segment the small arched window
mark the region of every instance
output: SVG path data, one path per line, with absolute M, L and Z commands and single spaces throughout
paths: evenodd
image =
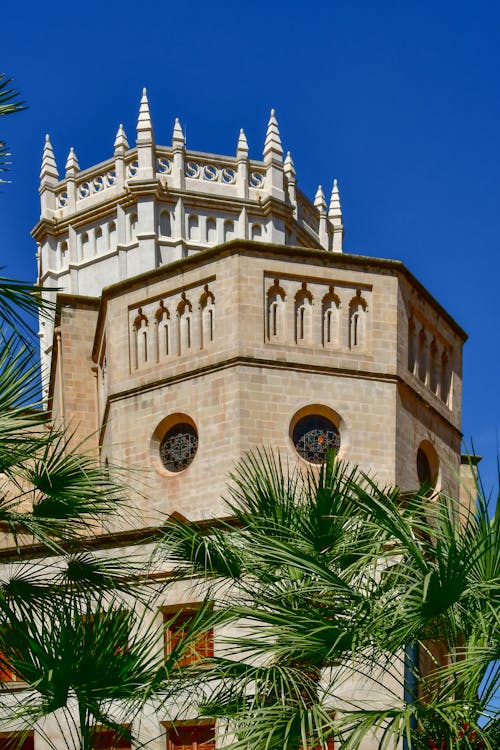
M 267 337 L 269 341 L 284 339 L 284 322 L 285 300 L 285 292 L 279 283 L 279 279 L 275 278 L 273 285 L 267 290 L 267 306 L 266 317 Z
M 66 266 L 68 259 L 68 242 L 64 241 L 60 243 L 59 250 L 59 266 L 62 267 Z
M 301 288 L 295 296 L 295 341 L 298 344 L 312 342 L 312 308 L 313 298 L 311 292 L 307 288 L 307 282 L 302 282 Z
M 366 301 L 361 295 L 361 290 L 357 290 L 356 296 L 351 299 L 349 306 L 349 348 L 353 350 L 360 350 L 366 348 L 367 328 L 367 305 Z
M 251 239 L 257 241 L 261 239 L 262 235 L 262 228 L 260 224 L 254 223 L 251 228 Z
M 197 215 L 190 215 L 188 219 L 188 238 L 193 241 L 200 241 L 199 223 L 199 219 Z
M 80 241 L 80 254 L 82 259 L 87 258 L 89 253 L 89 236 L 87 232 L 83 232 L 81 236 Z
M 132 358 L 133 366 L 137 368 L 147 363 L 149 359 L 148 332 L 148 319 L 143 313 L 142 308 L 139 308 L 133 323 L 132 340 Z
M 440 396 L 441 400 L 447 405 L 449 405 L 450 394 L 451 380 L 451 371 L 449 358 L 446 352 L 443 352 L 441 360 L 441 373 Z
M 200 298 L 201 322 L 201 346 L 202 348 L 210 343 L 214 340 L 215 308 L 215 298 L 213 293 L 209 288 L 208 283 L 204 287 L 204 291 Z
M 323 347 L 328 348 L 335 347 L 339 345 L 340 299 L 334 291 L 333 285 L 330 285 L 328 294 L 325 294 L 322 300 L 322 335 Z
M 117 242 L 116 225 L 114 221 L 111 221 L 108 228 L 109 234 L 109 248 L 112 249 L 116 248 Z
M 417 357 L 417 335 L 415 323 L 412 316 L 408 321 L 408 370 L 413 374 L 415 374 Z
M 216 221 L 213 217 L 208 218 L 206 223 L 207 241 L 208 243 L 215 244 L 217 241 L 217 228 Z
M 95 231 L 95 253 L 98 254 L 102 253 L 104 250 L 104 244 L 103 233 L 101 227 L 97 227 Z
M 193 340 L 192 321 L 192 304 L 187 298 L 185 292 L 182 292 L 180 301 L 177 307 L 178 331 L 178 353 L 181 354 L 192 347 Z
M 166 210 L 162 210 L 160 214 L 159 221 L 159 232 L 160 236 L 165 237 L 172 237 L 171 216 L 170 211 Z
M 129 217 L 129 242 L 133 242 L 136 238 L 137 222 L 137 216 L 135 213 L 131 213 Z
M 157 344 L 156 348 L 157 356 L 157 361 L 159 361 L 171 353 L 170 327 L 170 311 L 166 308 L 163 300 L 161 300 L 158 309 L 155 314 Z
M 429 372 L 429 386 L 432 392 L 437 395 L 439 389 L 440 373 L 438 351 L 436 341 L 434 338 L 430 347 Z
M 227 242 L 235 238 L 235 228 L 233 220 L 228 219 L 224 221 L 224 242 Z
M 428 354 L 427 337 L 424 329 L 421 327 L 418 338 L 418 376 L 420 380 L 424 383 L 426 382 L 428 373 Z

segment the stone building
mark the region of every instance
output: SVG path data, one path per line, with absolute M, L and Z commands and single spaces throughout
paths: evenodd
M 90 434 L 103 462 L 140 468 L 143 486 L 136 500 L 144 529 L 159 524 L 164 515 L 178 512 L 190 519 L 213 518 L 224 512 L 221 500 L 229 471 L 246 450 L 265 445 L 280 451 L 292 461 L 317 463 L 328 444 L 384 482 L 414 489 L 423 481 L 459 493 L 462 349 L 466 336 L 459 326 L 401 262 L 342 252 L 344 231 L 338 186 L 334 180 L 329 205 L 320 186 L 312 203 L 299 189 L 290 152 L 285 159 L 275 113 L 271 112 L 261 161 L 249 160 L 246 136 L 241 130 L 233 157 L 187 150 L 179 120 L 175 121 L 171 146 L 156 145 L 145 91 L 140 104 L 135 147 L 130 147 L 122 125 L 118 130 L 111 159 L 81 171 L 72 148 L 60 179 L 48 135 L 44 149 L 40 183 L 41 217 L 32 233 L 38 245 L 38 281 L 47 289 L 59 289 L 55 318 L 41 321 L 40 337 L 46 401 L 54 420 L 74 427 L 81 438 Z M 172 593 L 171 606 L 185 602 L 185 592 Z

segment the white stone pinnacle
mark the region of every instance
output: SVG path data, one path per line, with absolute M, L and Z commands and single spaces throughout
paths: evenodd
M 336 179 L 334 179 L 330 202 L 328 214 L 330 218 L 338 218 L 342 219 L 342 213 L 340 200 L 340 196 L 338 188 L 338 184 Z
M 58 180 L 59 176 L 54 154 L 49 136 L 50 135 L 46 134 L 44 144 L 40 177 L 41 182 L 54 182 Z
M 140 104 L 137 128 L 137 132 L 138 136 L 142 134 L 147 137 L 153 137 L 153 131 L 151 118 L 148 99 L 147 97 L 146 88 L 144 88 Z
M 296 173 L 294 163 L 290 151 L 288 151 L 284 162 L 284 171 L 288 178 L 289 179 L 295 177 Z
M 80 169 L 77 157 L 73 147 L 71 147 L 68 155 L 66 163 L 65 168 L 66 175 L 70 174 L 74 174 L 80 170 Z
M 271 109 L 270 118 L 268 123 L 263 153 L 264 157 L 264 161 L 282 161 L 283 151 L 277 120 L 275 116 L 275 110 Z
M 125 151 L 129 149 L 129 145 L 125 131 L 124 132 L 123 124 L 120 123 L 115 139 L 114 146 L 115 153 L 118 151 Z
M 181 125 L 180 123 L 179 118 L 175 118 L 172 141 L 172 146 L 184 146 L 185 140 Z
M 315 196 L 314 203 L 315 207 L 322 213 L 326 214 L 326 210 L 327 206 L 325 195 L 321 185 L 319 185 Z
M 240 130 L 237 146 L 237 156 L 244 157 L 248 156 L 249 149 L 247 139 L 242 127 Z

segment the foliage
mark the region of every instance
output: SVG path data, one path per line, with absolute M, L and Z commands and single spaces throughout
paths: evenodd
M 172 519 L 166 525 L 160 551 L 176 567 L 179 578 L 200 576 L 210 583 L 210 597 L 217 598 L 227 626 L 218 641 L 223 652 L 192 675 L 192 689 L 205 714 L 230 720 L 237 748 L 297 748 L 317 746 L 333 736 L 346 748 L 359 748 L 364 738 L 376 735 L 379 748 L 396 748 L 403 739 L 408 747 L 468 748 L 493 747 L 478 724 L 480 716 L 496 710 L 491 701 L 499 691 L 500 630 L 498 626 L 500 565 L 499 512 L 490 521 L 486 502 L 481 499 L 475 512 L 470 513 L 446 496 L 428 498 L 427 490 L 411 495 L 380 488 L 365 475 L 330 457 L 321 469 L 302 473 L 285 465 L 272 453 L 258 452 L 245 457 L 234 475 L 228 505 L 236 524 L 219 525 L 208 533 L 206 528 Z M 206 688 L 203 694 L 195 686 L 201 679 Z
M 11 87 L 12 78 L 8 78 L 5 74 L 0 74 L 0 116 L 5 116 L 25 109 L 24 103 L 19 101 L 18 97 L 18 93 L 15 89 Z M 0 139 L 0 172 L 6 172 L 10 163 L 7 158 L 10 156 L 6 142 Z M 4 181 L 0 179 L 0 182 Z

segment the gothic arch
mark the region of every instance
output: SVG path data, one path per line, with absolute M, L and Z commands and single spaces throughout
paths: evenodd
M 157 361 L 170 355 L 171 349 L 170 313 L 163 300 L 160 300 L 158 308 L 155 313 L 156 337 L 156 341 Z
M 188 350 L 192 347 L 193 340 L 192 319 L 192 304 L 187 297 L 185 292 L 182 292 L 180 301 L 177 306 L 178 334 L 178 353 L 180 354 Z
M 201 315 L 201 348 L 213 341 L 215 330 L 215 298 L 213 292 L 209 289 L 209 285 L 205 283 L 203 292 L 201 295 L 199 304 Z
M 272 286 L 267 290 L 266 311 L 267 337 L 269 341 L 284 339 L 284 323 L 285 295 L 284 289 L 280 286 L 279 279 L 275 278 Z
M 433 338 L 429 351 L 429 387 L 434 394 L 438 395 L 440 383 L 440 377 L 439 356 L 436 338 Z
M 324 347 L 337 347 L 339 344 L 340 322 L 340 309 L 341 305 L 339 296 L 335 293 L 333 285 L 329 285 L 329 291 L 322 297 L 322 342 Z
M 199 241 L 200 239 L 199 217 L 195 214 L 191 214 L 188 218 L 188 239 L 194 241 Z
M 105 251 L 104 243 L 104 239 L 103 232 L 101 227 L 97 227 L 95 231 L 95 254 L 97 255 Z
M 262 237 L 262 226 L 258 223 L 253 223 L 251 227 L 251 239 L 255 241 L 260 241 Z
M 228 242 L 236 237 L 234 220 L 230 219 L 225 219 L 223 227 L 224 238 L 224 242 Z
M 68 245 L 67 241 L 63 241 L 59 244 L 58 263 L 59 268 L 64 267 L 68 261 Z
M 109 246 L 110 250 L 115 248 L 117 243 L 116 224 L 113 220 L 109 223 L 108 230 L 109 242 Z
M 417 358 L 417 340 L 416 325 L 414 319 L 411 314 L 408 320 L 408 359 L 407 366 L 409 371 L 413 374 L 415 374 Z
M 312 342 L 312 314 L 313 296 L 310 290 L 307 289 L 307 282 L 302 282 L 301 289 L 295 294 L 295 344 L 304 344 Z
M 143 313 L 142 308 L 138 308 L 138 312 L 133 322 L 132 345 L 132 359 L 135 368 L 138 368 L 147 363 L 149 358 L 148 333 L 148 319 Z
M 206 222 L 206 239 L 208 243 L 215 244 L 217 243 L 217 223 L 215 218 L 209 217 Z
M 447 405 L 449 404 L 451 385 L 451 373 L 450 358 L 446 350 L 444 350 L 441 359 L 440 399 Z
M 137 224 L 138 218 L 136 213 L 131 213 L 129 216 L 128 228 L 129 232 L 129 236 L 128 238 L 129 242 L 135 241 L 136 237 Z
M 164 209 L 160 212 L 159 219 L 159 232 L 160 236 L 165 237 L 172 237 L 172 224 L 171 213 L 168 209 Z
M 418 378 L 425 384 L 427 380 L 428 370 L 428 339 L 424 327 L 422 327 L 418 335 Z
M 90 244 L 88 232 L 83 232 L 80 237 L 80 256 L 82 260 L 86 259 L 89 253 Z
M 366 348 L 367 328 L 367 318 L 368 306 L 366 300 L 362 297 L 360 288 L 358 289 L 355 296 L 350 300 L 349 307 L 349 348 L 352 350 L 356 349 L 360 350 Z

